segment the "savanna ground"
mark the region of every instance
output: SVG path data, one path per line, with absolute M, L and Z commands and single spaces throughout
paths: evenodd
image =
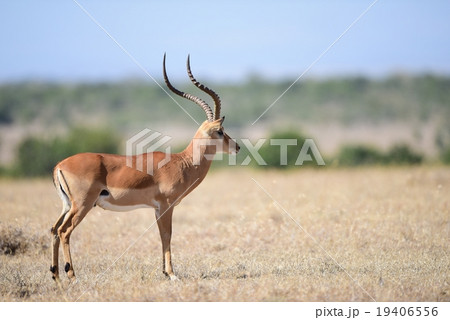
M 450 301 L 450 266 L 449 247 L 450 219 L 450 169 L 442 167 L 327 169 L 322 170 L 304 169 L 286 172 L 231 170 L 211 172 L 202 184 L 175 209 L 172 248 L 175 271 L 181 281 L 169 282 L 162 274 L 160 242 L 153 211 L 142 210 L 126 213 L 111 213 L 95 207 L 73 233 L 71 243 L 77 282 L 70 284 L 62 269 L 64 263 L 60 257 L 60 270 L 63 287 L 62 292 L 53 282 L 49 270 L 51 259 L 49 229 L 60 213 L 61 205 L 50 180 L 0 180 L 0 299 L 4 301 L 322 301 L 409 301 Z

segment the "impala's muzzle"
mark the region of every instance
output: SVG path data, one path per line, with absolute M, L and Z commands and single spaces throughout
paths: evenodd
M 233 140 L 231 139 L 230 138 L 229 148 L 229 152 L 227 153 L 233 154 L 237 154 L 239 152 L 240 148 L 239 144 Z

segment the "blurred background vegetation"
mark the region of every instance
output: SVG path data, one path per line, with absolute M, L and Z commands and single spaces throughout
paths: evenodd
M 322 79 L 307 79 L 294 86 L 254 126 L 250 125 L 294 80 L 290 79 L 274 82 L 253 76 L 243 83 L 225 84 L 207 84 L 220 94 L 223 102 L 223 112 L 226 116 L 225 128 L 234 138 L 249 138 L 254 142 L 259 138 L 266 138 L 266 143 L 258 150 L 268 167 L 279 168 L 279 146 L 270 146 L 270 138 L 286 138 L 297 139 L 297 145 L 288 147 L 288 167 L 293 167 L 305 138 L 314 138 L 328 166 L 397 165 L 415 165 L 425 163 L 439 163 L 450 164 L 450 78 L 428 74 L 415 76 L 395 75 L 381 79 L 353 77 Z M 69 155 L 81 152 L 123 153 L 126 139 L 146 127 L 154 129 L 175 137 L 172 147 L 176 150 L 194 134 L 197 126 L 156 84 L 140 81 L 127 81 L 115 83 L 70 84 L 27 82 L 0 85 L 0 145 L 1 155 L 0 174 L 10 176 L 37 176 L 50 175 L 51 170 L 56 163 Z M 336 135 L 356 125 L 363 129 L 367 127 L 378 128 L 381 138 L 388 141 L 382 144 L 358 138 L 358 131 L 354 131 L 351 138 L 333 142 Z M 205 116 L 199 108 L 182 100 L 178 100 L 200 124 Z M 208 99 L 188 84 L 178 84 L 182 89 Z M 243 148 L 237 159 L 238 165 L 250 154 Z M 386 125 L 403 124 L 397 131 L 385 131 Z M 405 139 L 401 132 L 406 127 L 411 133 L 412 139 Z M 215 163 L 214 167 L 225 166 L 229 160 L 226 156 L 223 161 Z M 424 135 L 431 146 L 423 148 Z M 333 147 L 323 147 L 328 141 Z

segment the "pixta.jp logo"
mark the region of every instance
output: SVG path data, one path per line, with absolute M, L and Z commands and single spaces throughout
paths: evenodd
M 156 151 L 173 138 L 162 134 L 162 133 L 146 128 L 133 136 L 126 141 L 126 165 L 139 171 L 144 172 L 150 175 L 153 175 L 155 169 L 158 169 L 162 167 L 170 161 L 171 153 L 171 147 L 167 146 L 164 150 L 165 154 L 164 159 L 158 161 L 156 168 L 154 165 L 155 156 L 152 152 Z
M 298 151 L 295 161 L 295 166 L 301 166 L 306 162 L 315 162 L 319 166 L 324 166 L 325 164 L 320 152 L 313 139 L 306 139 L 302 142 L 297 139 L 260 139 L 253 143 L 248 138 L 241 138 L 238 143 L 245 147 L 241 151 L 245 156 L 242 161 L 237 161 L 237 157 L 235 154 L 228 157 L 228 165 L 233 166 L 237 165 L 244 166 L 250 165 L 253 161 L 259 166 L 264 166 L 268 165 L 264 158 L 265 154 L 259 150 L 265 145 L 273 146 L 276 150 L 273 151 L 279 156 L 278 166 L 288 166 L 288 147 L 295 147 Z M 171 147 L 167 146 L 163 149 L 165 144 L 173 138 L 156 131 L 147 128 L 132 136 L 126 143 L 126 165 L 137 170 L 151 175 L 170 161 L 171 157 Z M 215 146 L 215 150 L 223 150 L 222 145 L 223 141 L 219 139 L 194 139 L 192 142 L 193 148 L 192 161 L 192 165 L 196 166 L 199 165 L 203 157 L 211 161 L 216 160 L 220 161 L 224 158 L 221 153 L 217 154 L 206 154 L 199 151 L 206 146 Z M 153 153 L 156 151 L 161 151 L 163 152 Z M 292 151 L 289 156 L 292 157 Z

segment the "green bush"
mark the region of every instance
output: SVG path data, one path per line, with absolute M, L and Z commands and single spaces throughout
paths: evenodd
M 53 151 L 51 142 L 32 137 L 28 137 L 19 144 L 16 166 L 13 171 L 18 175 L 29 176 L 36 176 L 45 174 L 49 174 L 59 158 Z
M 391 148 L 384 157 L 387 164 L 420 164 L 423 160 L 423 156 L 411 150 L 409 146 L 402 144 L 396 145 Z
M 62 151 L 72 154 L 76 153 L 85 152 L 115 153 L 117 153 L 120 140 L 115 133 L 107 129 L 97 129 L 75 128 L 69 134 L 63 142 L 63 145 L 60 144 L 58 147 L 62 148 Z
M 105 129 L 97 129 L 75 128 L 65 137 L 47 140 L 30 136 L 20 143 L 18 148 L 17 159 L 13 171 L 16 175 L 23 176 L 39 176 L 51 174 L 53 167 L 60 161 L 67 157 L 77 153 L 88 152 L 118 153 L 119 140 L 115 134 Z
M 411 150 L 411 148 L 404 144 L 395 145 L 384 153 L 373 147 L 365 145 L 350 145 L 342 147 L 337 156 L 337 164 L 341 166 L 352 166 L 375 165 L 409 165 L 420 164 L 423 160 L 423 156 Z
M 263 160 L 267 163 L 267 167 L 282 169 L 286 169 L 295 166 L 296 159 L 299 157 L 300 151 L 305 141 L 305 137 L 294 130 L 287 130 L 273 133 L 270 137 L 259 150 L 259 153 Z M 297 144 L 287 145 L 286 148 L 286 164 L 281 163 L 281 147 L 276 141 L 271 143 L 271 141 L 278 139 L 282 139 L 280 140 L 291 139 L 293 143 L 294 139 Z M 312 161 L 308 162 L 304 162 L 304 165 L 311 164 L 315 164 L 315 162 Z M 263 169 L 266 166 L 262 166 Z
M 441 150 L 440 156 L 440 160 L 445 164 L 450 164 L 450 146 L 449 148 Z
M 341 148 L 337 156 L 337 161 L 338 165 L 345 166 L 353 166 L 372 165 L 379 164 L 383 162 L 383 157 L 382 153 L 375 148 L 370 146 L 362 145 L 349 145 Z

